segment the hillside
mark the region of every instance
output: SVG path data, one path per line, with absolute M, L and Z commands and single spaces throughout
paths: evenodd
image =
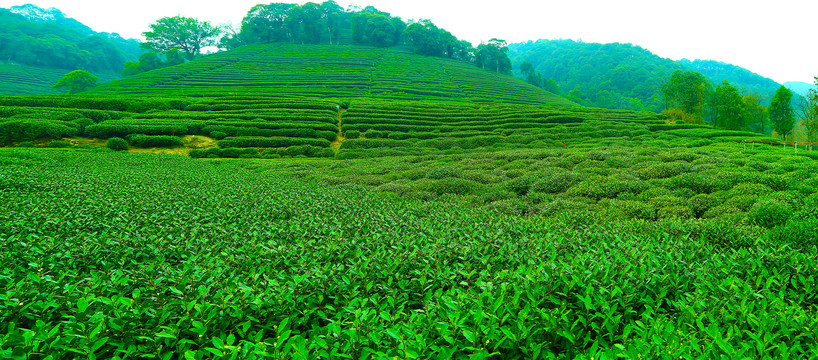
M 124 39 L 116 34 L 98 33 L 81 23 L 68 17 L 57 9 L 43 9 L 33 5 L 26 5 L 7 9 L 0 9 L 0 80 L 0 95 L 56 94 L 62 93 L 51 88 L 61 77 L 72 70 L 85 69 L 95 74 L 102 83 L 118 78 L 125 62 L 136 60 L 142 52 L 138 40 Z
M 818 90 L 818 86 L 817 85 L 804 82 L 787 82 L 782 84 L 789 89 L 795 94 L 805 97 L 807 96 L 810 90 Z
M 758 94 L 763 104 L 768 104 L 773 95 L 780 85 L 774 81 L 737 66 L 716 61 L 702 60 L 685 60 L 675 61 L 663 58 L 637 46 L 617 43 L 605 44 L 576 42 L 572 40 L 540 40 L 509 45 L 509 56 L 517 70 L 523 61 L 530 62 L 543 78 L 556 80 L 561 93 L 579 104 L 615 109 L 645 110 L 657 112 L 665 109 L 660 87 L 675 70 L 692 70 L 702 73 L 714 87 L 726 80 L 746 93 Z
M 660 88 L 673 71 L 682 69 L 681 65 L 671 60 L 659 57 L 640 47 L 628 44 L 603 44 L 576 42 L 572 40 L 539 40 L 509 45 L 509 56 L 516 70 L 524 60 L 531 63 L 542 76 L 556 81 L 562 94 L 583 105 L 617 109 L 660 111 L 664 106 Z
M 724 80 L 737 87 L 745 94 L 757 94 L 762 101 L 762 104 L 768 105 L 776 91 L 781 85 L 773 80 L 769 79 L 738 66 L 717 61 L 707 60 L 692 60 L 684 59 L 677 61 L 687 69 L 701 73 L 707 78 L 714 87 L 721 83 Z
M 455 60 L 407 54 L 380 48 L 359 46 L 296 45 L 278 43 L 270 45 L 249 45 L 230 51 L 204 56 L 192 62 L 135 75 L 92 90 L 89 94 L 204 96 L 242 95 L 288 97 L 366 98 L 416 100 L 442 100 L 460 102 L 499 102 L 530 104 L 573 105 L 570 101 L 511 77 L 481 70 L 470 64 Z
M 57 90 L 52 87 L 69 71 L 67 70 L 48 67 L 43 67 L 4 63 L 0 62 L 0 95 L 6 96 L 15 95 L 39 95 L 60 94 L 68 92 L 64 89 Z M 106 73 L 97 73 L 98 83 L 105 83 L 121 78 L 118 74 Z

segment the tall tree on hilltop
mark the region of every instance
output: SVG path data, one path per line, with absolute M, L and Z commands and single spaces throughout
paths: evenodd
M 711 86 L 708 80 L 700 73 L 693 71 L 688 71 L 676 70 L 672 74 L 670 79 L 663 85 L 661 90 L 665 100 L 665 105 L 667 110 L 677 109 L 682 111 L 688 122 L 702 123 L 703 118 L 703 110 L 706 99 Z
M 746 120 L 746 125 L 756 132 L 763 134 L 767 134 L 768 124 L 768 114 L 767 109 L 763 104 L 762 106 L 759 96 L 755 95 L 745 95 L 743 98 Z
M 280 42 L 291 41 L 291 35 L 287 23 L 290 16 L 290 10 L 297 5 L 291 4 L 286 4 L 272 3 L 268 5 L 261 4 L 257 5 L 250 10 L 243 20 L 241 32 L 245 38 L 251 43 L 261 42 L 262 43 Z
M 803 124 L 806 131 L 807 139 L 810 142 L 815 142 L 818 138 L 818 91 L 812 88 L 806 96 L 801 98 L 796 108 L 797 112 L 798 120 Z M 818 84 L 818 76 L 815 79 L 816 84 Z
M 186 59 L 191 60 L 196 56 L 200 54 L 202 48 L 208 46 L 212 46 L 216 44 L 216 38 L 220 32 L 219 28 L 210 24 L 208 21 L 200 21 L 194 18 L 176 16 L 160 18 L 156 23 L 150 25 L 151 31 L 142 33 L 146 40 L 142 46 L 146 49 L 151 49 L 163 53 L 175 49 L 179 50 L 184 54 Z
M 740 130 L 746 128 L 745 119 L 744 104 L 743 99 L 738 90 L 725 80 L 717 87 L 714 94 L 712 106 L 715 114 L 714 125 L 720 128 L 734 130 Z
M 492 38 L 488 43 L 479 45 L 475 56 L 475 61 L 476 65 L 484 69 L 494 71 L 501 74 L 510 75 L 511 73 L 511 62 L 508 56 L 508 49 L 506 41 L 500 39 Z
M 333 39 L 337 39 L 340 37 L 341 31 L 343 25 L 342 21 L 344 12 L 343 8 L 334 1 L 330 0 L 323 3 L 321 5 L 323 24 L 326 28 L 329 39 L 329 44 L 333 46 Z
M 73 94 L 87 90 L 97 85 L 97 77 L 84 70 L 75 70 L 67 74 L 56 83 L 52 88 L 59 89 L 67 88 L 70 94 Z
M 791 133 L 795 121 L 794 112 L 791 104 L 792 92 L 782 85 L 776 92 L 772 100 L 769 108 L 770 118 L 773 128 L 776 132 L 783 136 L 785 141 L 787 134 Z

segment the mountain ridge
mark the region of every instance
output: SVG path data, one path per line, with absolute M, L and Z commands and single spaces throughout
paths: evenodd
M 524 62 L 530 62 L 544 79 L 554 79 L 559 86 L 561 93 L 570 99 L 583 105 L 614 109 L 645 110 L 657 112 L 664 109 L 664 102 L 661 93 L 661 86 L 675 70 L 691 70 L 703 73 L 714 88 L 725 79 L 738 88 L 759 96 L 764 104 L 768 104 L 773 95 L 780 85 L 775 81 L 738 66 L 714 60 L 674 60 L 661 57 L 637 45 L 625 43 L 589 43 L 571 40 L 542 40 L 509 44 L 509 56 L 516 70 Z

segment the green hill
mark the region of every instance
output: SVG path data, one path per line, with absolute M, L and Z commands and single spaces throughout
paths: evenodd
M 717 61 L 707 60 L 693 60 L 683 59 L 678 62 L 687 69 L 695 71 L 705 75 L 714 87 L 719 84 L 724 80 L 737 87 L 744 93 L 757 94 L 764 104 L 768 105 L 776 91 L 781 85 L 773 80 L 769 79 L 738 66 Z
M 702 60 L 682 60 L 678 61 L 662 58 L 641 47 L 629 44 L 614 43 L 606 44 L 577 42 L 572 40 L 540 40 L 509 45 L 509 57 L 517 70 L 523 62 L 529 62 L 544 79 L 552 79 L 559 85 L 560 93 L 572 100 L 583 105 L 617 109 L 644 110 L 658 112 L 664 109 L 664 101 L 661 92 L 661 87 L 674 71 L 687 69 L 703 73 L 714 88 L 725 80 L 745 93 L 758 95 L 764 104 L 768 104 L 773 95 L 780 85 L 774 81 L 737 66 L 716 61 Z
M 98 33 L 75 20 L 67 17 L 59 10 L 52 8 L 46 10 L 30 4 L 9 9 L 0 8 L 0 95 L 58 94 L 62 92 L 50 88 L 68 72 L 78 69 L 85 69 L 96 75 L 100 82 L 107 82 L 118 78 L 126 61 L 135 61 L 142 52 L 136 39 L 124 39 L 117 34 Z
M 545 78 L 556 81 L 562 94 L 583 105 L 619 109 L 661 111 L 664 107 L 660 89 L 662 85 L 675 70 L 679 70 L 683 67 L 672 60 L 661 58 L 642 48 L 629 44 L 605 44 L 576 42 L 572 40 L 540 40 L 509 45 L 509 56 L 516 70 L 524 60 L 528 62 Z
M 527 84 L 511 77 L 483 71 L 471 65 L 454 60 L 407 54 L 399 51 L 359 46 L 339 46 L 275 44 L 246 46 L 235 50 L 204 56 L 192 62 L 136 75 L 92 90 L 89 94 L 125 94 L 189 96 L 239 95 L 295 97 L 373 98 L 416 100 L 448 100 L 462 102 L 499 102 L 533 104 L 572 105 L 570 101 Z

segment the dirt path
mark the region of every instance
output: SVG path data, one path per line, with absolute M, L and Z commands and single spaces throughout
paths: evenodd
M 337 122 L 338 131 L 337 138 L 332 142 L 330 146 L 333 151 L 337 154 L 339 151 L 342 144 L 345 140 L 345 138 L 341 129 L 342 125 L 342 115 L 347 109 L 339 109 L 338 114 L 338 124 Z

